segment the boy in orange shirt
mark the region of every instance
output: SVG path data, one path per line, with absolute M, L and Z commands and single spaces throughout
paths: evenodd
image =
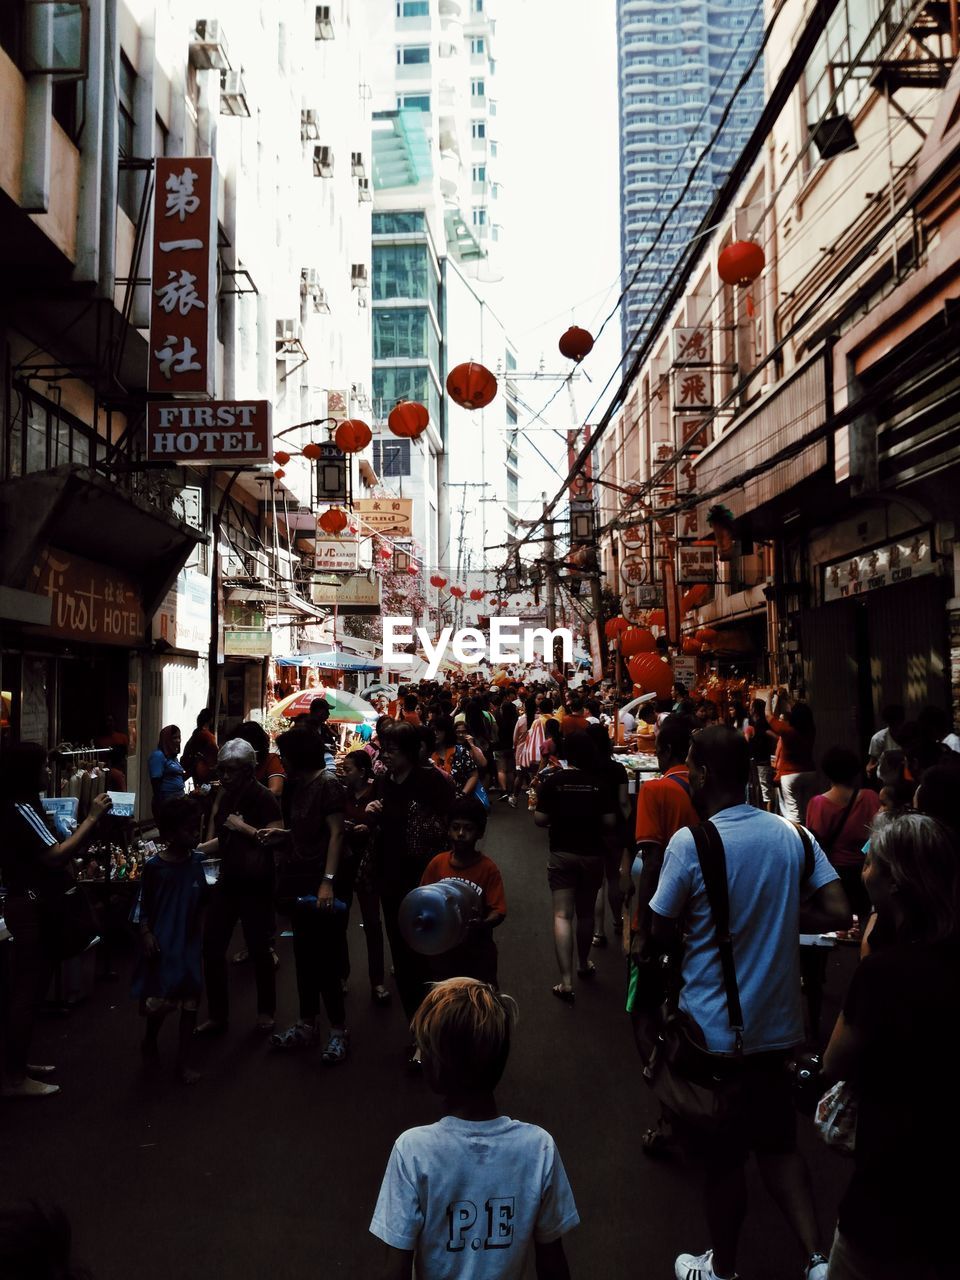
M 433 982 L 452 977 L 472 977 L 496 987 L 498 954 L 492 931 L 506 919 L 507 909 L 501 874 L 496 864 L 476 847 L 486 830 L 487 814 L 484 804 L 473 795 L 465 795 L 456 800 L 450 808 L 449 831 L 452 849 L 434 857 L 424 871 L 420 885 L 428 885 L 450 877 L 467 881 L 479 887 L 483 894 L 480 915 L 466 940 L 448 952 L 428 958 L 429 978 Z

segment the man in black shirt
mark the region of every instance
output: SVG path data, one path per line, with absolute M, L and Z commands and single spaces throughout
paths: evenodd
M 576 914 L 577 974 L 583 979 L 591 979 L 596 971 L 589 958 L 593 930 L 594 904 L 604 879 L 604 841 L 615 828 L 616 820 L 611 792 L 598 775 L 598 761 L 592 744 L 585 733 L 573 733 L 563 743 L 568 767 L 553 773 L 541 783 L 534 818 L 536 825 L 549 828 L 548 882 L 553 897 L 555 946 L 561 981 L 552 989 L 556 997 L 570 1003 L 574 1001 L 573 978 L 574 935 L 572 920 Z

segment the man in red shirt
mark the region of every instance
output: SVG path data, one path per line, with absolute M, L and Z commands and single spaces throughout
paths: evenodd
M 568 710 L 562 720 L 562 729 L 565 735 L 575 732 L 585 732 L 589 722 L 584 712 L 582 699 L 576 694 L 571 694 L 568 701 Z

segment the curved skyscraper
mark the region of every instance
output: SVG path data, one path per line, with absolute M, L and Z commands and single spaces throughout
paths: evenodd
M 763 105 L 763 72 L 762 59 L 736 101 L 719 138 L 655 247 L 658 228 L 684 185 L 700 153 L 716 129 L 739 80 L 754 57 L 763 34 L 763 0 L 618 0 L 618 41 L 620 117 L 621 223 L 621 262 L 623 285 L 630 288 L 621 310 L 624 350 L 643 333 L 658 311 L 660 295 L 683 248 L 693 234 L 753 128 Z

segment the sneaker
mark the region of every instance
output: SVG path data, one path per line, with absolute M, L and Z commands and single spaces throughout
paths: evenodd
M 275 1049 L 287 1051 L 298 1051 L 313 1048 L 316 1043 L 316 1030 L 312 1023 L 298 1022 L 284 1031 L 271 1035 L 269 1044 Z
M 508 799 L 508 803 L 511 808 L 516 809 L 518 805 L 517 797 L 514 795 L 510 795 Z
M 814 1253 L 810 1258 L 804 1270 L 804 1280 L 827 1280 L 829 1262 L 827 1257 L 819 1253 Z
M 348 1032 L 331 1032 L 327 1044 L 322 1053 L 322 1060 L 325 1065 L 335 1065 L 344 1061 L 348 1054 Z
M 500 794 L 498 798 L 499 802 L 503 802 L 510 801 L 511 797 L 510 793 L 504 791 Z
M 17 1084 L 4 1082 L 0 1090 L 0 1097 L 7 1099 L 40 1097 L 52 1095 L 60 1092 L 59 1085 L 44 1083 L 27 1077 Z
M 675 1274 L 676 1280 L 719 1280 L 712 1266 L 713 1251 L 712 1248 L 701 1255 L 680 1254 L 675 1262 Z M 723 1280 L 739 1280 L 735 1272 L 732 1277 L 724 1277 Z

